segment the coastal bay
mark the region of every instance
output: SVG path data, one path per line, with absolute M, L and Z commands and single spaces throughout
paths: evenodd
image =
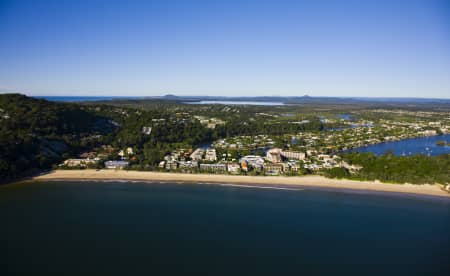
M 42 179 L 37 182 L 27 182 L 0 186 L 0 216 L 2 220 L 0 231 L 0 275 L 202 275 L 409 275 L 448 275 L 450 215 L 450 201 L 446 198 L 417 195 L 411 196 L 403 193 L 349 192 L 343 189 L 301 188 L 297 186 L 285 189 L 240 188 L 250 184 L 222 185 L 199 185 L 192 182 L 165 181 L 161 183 L 147 180 L 88 180 L 67 179 L 63 181 Z M 275 183 L 266 183 L 260 187 L 276 187 Z

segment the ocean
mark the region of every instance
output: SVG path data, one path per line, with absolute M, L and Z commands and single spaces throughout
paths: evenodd
M 450 200 L 424 196 L 314 189 L 263 189 L 233 186 L 109 181 L 61 181 L 11 184 L 0 187 L 0 216 L 2 223 L 0 227 L 0 275 L 200 275 L 450 275 Z

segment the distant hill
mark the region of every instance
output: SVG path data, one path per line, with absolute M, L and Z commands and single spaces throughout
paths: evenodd
M 162 98 L 162 99 L 169 100 L 178 100 L 181 98 L 177 96 L 172 94 L 166 94 L 168 95 L 164 95 Z

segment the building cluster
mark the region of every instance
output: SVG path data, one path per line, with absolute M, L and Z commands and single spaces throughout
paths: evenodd
M 344 165 L 338 155 L 319 154 L 315 151 L 310 150 L 306 152 L 293 151 L 289 150 L 284 150 L 277 148 L 273 148 L 268 150 L 266 154 L 266 160 L 272 163 L 269 165 L 265 164 L 265 169 L 273 174 L 277 174 L 282 173 L 288 171 L 294 172 L 298 172 L 302 167 L 309 170 L 314 171 L 322 169 L 330 169 L 336 167 L 343 167 Z
M 98 163 L 99 161 L 99 159 L 95 158 L 96 159 L 84 158 L 70 158 L 72 159 L 67 159 L 62 163 L 64 164 L 60 164 L 60 166 L 73 167 L 89 167 L 90 165 L 94 165 Z
M 240 157 L 238 160 L 227 161 L 224 159 L 218 161 L 217 156 L 216 148 L 199 148 L 193 151 L 191 150 L 175 150 L 170 154 L 166 155 L 159 165 L 160 169 L 172 171 L 219 173 L 228 173 L 233 174 L 248 173 L 252 172 L 269 175 L 277 175 L 286 173 L 297 174 L 303 169 L 306 169 L 314 171 L 322 169 L 327 169 L 335 167 L 345 167 L 354 171 L 360 169 L 356 167 L 351 167 L 340 160 L 339 156 L 333 155 L 319 154 L 317 155 L 315 151 L 303 152 L 288 150 L 283 150 L 279 148 L 271 148 L 265 151 L 265 156 L 257 155 L 248 155 Z
M 234 149 L 241 150 L 245 149 L 262 148 L 267 148 L 275 146 L 275 141 L 267 135 L 257 135 L 253 136 L 238 136 L 225 139 L 221 139 L 213 143 L 214 148 L 229 149 L 233 150 Z
M 207 172 L 212 173 L 238 173 L 235 164 L 231 163 L 226 163 L 220 162 L 216 163 L 217 157 L 215 148 L 209 148 L 205 149 L 199 148 L 194 151 L 192 149 L 186 150 L 182 149 L 176 150 L 165 156 L 163 160 L 159 164 L 159 168 L 167 170 L 195 171 Z
M 221 120 L 217 118 L 209 118 L 205 116 L 199 116 L 197 115 L 193 117 L 198 120 L 202 125 L 208 128 L 214 129 L 217 125 L 220 125 L 225 124 L 225 121 Z
M 352 120 L 320 118 L 323 123 L 339 123 L 339 128 L 331 128 L 320 131 L 306 131 L 295 134 L 290 134 L 271 136 L 263 134 L 259 135 L 230 137 L 213 142 L 209 147 L 202 147 L 195 149 L 177 149 L 168 154 L 160 161 L 159 166 L 160 170 L 193 172 L 222 173 L 236 174 L 257 172 L 268 175 L 276 175 L 288 173 L 296 174 L 303 170 L 314 171 L 339 167 L 344 168 L 352 172 L 358 171 L 361 167 L 347 164 L 336 154 L 339 152 L 384 142 L 424 136 L 436 135 L 440 133 L 449 133 L 450 127 L 450 115 L 442 113 L 374 110 L 368 116 L 369 120 Z M 70 167 L 91 167 L 103 161 L 104 167 L 110 169 L 121 169 L 129 165 L 129 160 L 135 160 L 136 151 L 131 147 L 116 149 L 110 146 L 104 146 L 97 150 L 83 153 L 77 158 L 65 160 L 61 166 Z M 185 112 L 180 112 L 166 120 L 197 120 L 203 125 L 209 128 L 214 128 L 225 121 L 204 116 L 191 116 Z M 376 117 L 377 113 L 390 112 L 394 114 L 417 117 L 417 119 L 397 121 L 389 117 L 389 119 Z M 140 129 L 141 133 L 150 136 L 155 125 L 167 123 L 165 118 L 153 118 L 152 122 Z M 291 114 L 281 114 L 282 118 L 292 116 Z M 269 114 L 258 113 L 259 116 L 269 116 Z M 305 123 L 300 118 L 298 123 Z M 125 112 L 118 108 L 117 112 Z M 124 117 L 129 114 L 121 113 Z
M 73 158 L 65 159 L 63 163 L 59 165 L 59 167 L 74 168 L 83 168 L 92 167 L 99 163 L 102 158 L 105 158 L 106 154 L 102 153 L 100 154 L 96 151 L 87 151 L 89 152 L 84 152 L 80 154 L 79 154 L 77 158 Z
M 164 160 L 159 163 L 159 168 L 164 168 L 168 170 L 176 170 L 177 168 L 186 169 L 194 169 L 199 166 L 198 165 L 198 160 L 202 160 L 201 159 L 193 158 L 190 160 L 188 160 L 190 156 L 192 156 L 197 155 L 202 156 L 203 152 L 202 154 L 198 149 L 196 152 L 192 152 L 192 149 L 187 150 L 181 149 L 180 149 L 173 151 L 164 157 Z
M 440 132 L 447 133 L 447 128 L 443 124 L 438 127 L 436 123 L 422 122 L 400 122 L 381 120 L 375 125 L 367 121 L 363 122 L 353 123 L 350 127 L 336 130 L 332 129 L 320 132 L 304 132 L 294 135 L 290 135 L 291 142 L 288 146 L 299 151 L 308 152 L 319 154 L 330 154 L 360 147 L 363 147 L 384 142 L 395 141 L 411 138 L 436 135 Z
M 78 154 L 78 158 L 73 158 L 67 159 L 58 167 L 67 168 L 95 168 L 103 161 L 104 168 L 109 169 L 123 169 L 129 165 L 128 159 L 134 159 L 134 153 L 133 148 L 129 147 L 117 151 L 115 148 L 109 145 L 104 145 L 94 150 Z M 117 154 L 119 160 L 107 160 L 109 155 Z

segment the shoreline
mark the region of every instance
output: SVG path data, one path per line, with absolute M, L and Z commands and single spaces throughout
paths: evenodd
M 127 181 L 151 181 L 191 183 L 214 184 L 233 184 L 248 185 L 266 187 L 272 186 L 274 187 L 278 186 L 302 188 L 318 188 L 360 191 L 399 193 L 417 195 L 424 195 L 441 197 L 450 199 L 450 193 L 442 190 L 439 185 L 421 184 L 423 185 L 409 184 L 396 184 L 384 183 L 377 181 L 361 181 L 342 179 L 332 179 L 317 175 L 297 176 L 253 176 L 209 174 L 192 174 L 161 172 L 137 171 L 113 170 L 91 170 L 60 170 L 52 171 L 48 173 L 33 177 L 29 181 L 38 181 L 57 180 L 61 181 L 70 180 L 102 180 L 106 181 L 110 180 Z

